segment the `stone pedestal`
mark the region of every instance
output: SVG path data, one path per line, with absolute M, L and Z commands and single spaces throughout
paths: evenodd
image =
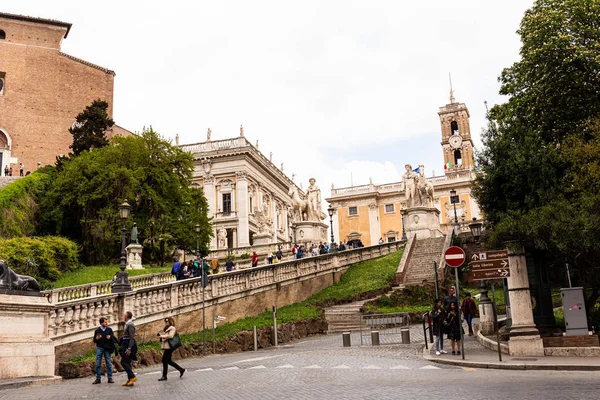
M 126 247 L 127 255 L 127 269 L 144 269 L 142 265 L 142 256 L 143 246 L 141 245 L 132 243 Z
M 480 332 L 484 335 L 489 335 L 494 333 L 494 313 L 493 304 L 490 302 L 481 302 L 479 305 L 479 326 Z
M 509 295 L 511 307 L 512 325 L 509 331 L 509 354 L 512 356 L 544 356 L 543 342 L 535 325 L 533 317 L 532 306 L 527 267 L 526 263 L 524 250 L 519 246 L 512 243 L 508 245 L 509 257 L 510 277 L 507 278 Z
M 55 362 L 54 344 L 48 336 L 48 321 L 52 306 L 45 297 L 38 297 L 0 294 L 0 378 L 5 379 L 12 379 L 28 377 L 43 377 L 54 376 Z
M 257 233 L 252 236 L 252 242 L 253 246 L 269 244 L 272 242 L 272 235 L 268 233 Z
M 420 206 L 407 208 L 404 220 L 406 235 L 410 237 L 416 234 L 418 239 L 422 239 L 434 237 L 440 237 L 444 235 L 440 228 L 439 216 L 440 211 L 435 208 Z
M 293 225 L 293 228 L 296 234 L 294 235 L 296 243 L 303 244 L 308 248 L 312 244 L 316 245 L 322 242 L 327 242 L 327 224 L 321 222 L 309 221 L 301 221 L 303 222 L 298 222 Z

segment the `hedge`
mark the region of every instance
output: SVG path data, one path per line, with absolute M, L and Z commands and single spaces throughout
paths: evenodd
M 53 282 L 59 278 L 62 273 L 74 270 L 79 265 L 78 256 L 78 248 L 77 244 L 65 238 L 53 236 L 45 236 L 41 237 L 23 237 L 0 240 L 0 258 L 8 262 L 9 267 L 19 274 L 32 276 L 37 279 L 43 289 L 47 289 L 51 287 Z

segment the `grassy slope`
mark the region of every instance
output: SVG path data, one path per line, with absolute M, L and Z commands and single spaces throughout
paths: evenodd
M 338 283 L 331 286 L 304 301 L 286 306 L 278 309 L 278 323 L 297 322 L 320 318 L 320 311 L 317 306 L 319 302 L 330 299 L 350 299 L 354 295 L 387 287 L 393 279 L 402 255 L 402 250 L 374 260 L 367 261 L 351 266 Z M 255 325 L 258 329 L 272 325 L 272 313 L 269 309 L 257 316 L 245 318 L 218 326 L 216 330 L 216 340 L 232 337 L 240 331 L 251 331 Z M 202 331 L 193 334 L 181 335 L 182 343 L 202 342 Z M 90 352 L 82 356 L 76 357 L 69 360 L 75 362 L 85 360 L 94 360 L 94 353 Z M 157 348 L 157 341 L 138 345 L 141 350 L 152 348 Z M 207 332 L 207 340 L 212 340 L 212 332 Z

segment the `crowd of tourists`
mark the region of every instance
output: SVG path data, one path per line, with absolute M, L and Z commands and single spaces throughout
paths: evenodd
M 452 355 L 461 355 L 461 331 L 465 332 L 460 323 L 460 315 L 461 313 L 467 323 L 469 332 L 469 336 L 473 336 L 472 319 L 477 316 L 477 308 L 475 302 L 471 297 L 471 293 L 466 293 L 463 302 L 459 308 L 458 299 L 455 295 L 455 289 L 453 286 L 448 289 L 448 295 L 441 299 L 436 299 L 431 314 L 433 325 L 433 333 L 436 337 L 435 344 L 436 355 L 446 354 L 443 343 L 445 334 L 447 335 L 447 339 L 451 341 Z

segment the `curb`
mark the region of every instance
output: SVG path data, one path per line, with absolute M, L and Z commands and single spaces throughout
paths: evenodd
M 428 361 L 440 364 L 473 368 L 511 370 L 545 370 L 568 371 L 600 371 L 600 365 L 561 364 L 539 364 L 495 362 L 480 362 L 464 360 L 455 360 L 433 357 L 429 354 L 429 350 L 425 349 L 423 351 L 423 358 Z
M 14 379 L 0 380 L 0 391 L 9 389 L 22 388 L 22 387 L 39 385 L 52 384 L 58 383 L 62 381 L 62 377 L 58 376 L 51 376 L 49 377 L 41 377 L 37 378 L 33 377 L 29 378 Z

